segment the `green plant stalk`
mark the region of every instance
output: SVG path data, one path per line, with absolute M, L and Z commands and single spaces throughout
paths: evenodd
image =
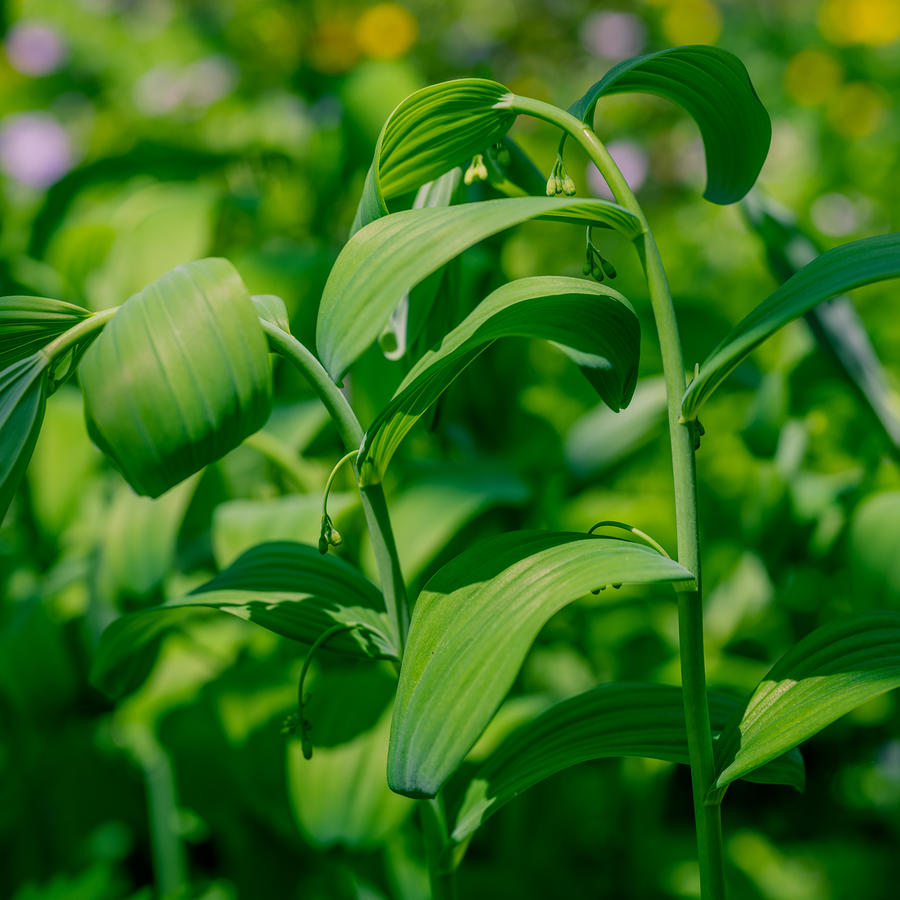
M 378 482 L 360 488 L 361 499 L 374 550 L 389 619 L 401 658 L 406 644 L 410 615 L 406 591 L 382 485 Z M 351 451 L 360 448 L 364 433 L 348 401 L 313 354 L 291 335 L 260 318 L 260 323 L 268 338 L 272 349 L 284 357 L 305 376 L 328 411 L 346 448 Z M 353 467 L 359 484 L 359 470 L 355 461 Z
M 121 307 L 115 307 L 92 314 L 59 336 L 41 350 L 52 360 L 58 357 L 79 341 L 102 329 Z
M 443 851 L 449 841 L 442 798 L 438 797 L 418 802 L 425 844 L 432 900 L 456 900 L 455 869 L 446 870 L 442 865 Z
M 681 588 L 678 599 L 681 668 L 695 813 L 702 896 L 711 900 L 722 900 L 725 896 L 720 811 L 719 804 L 707 806 L 705 800 L 714 780 L 713 749 L 707 699 L 704 654 L 696 475 L 692 425 L 681 423 L 681 402 L 686 386 L 684 365 L 674 306 L 659 252 L 643 211 L 630 188 L 607 150 L 592 129 L 573 116 L 551 105 L 528 98 L 511 95 L 503 103 L 515 112 L 534 116 L 559 127 L 581 146 L 606 180 L 617 202 L 639 218 L 644 233 L 634 242 L 645 273 L 660 343 L 667 394 L 668 418 L 672 451 L 678 554 L 678 562 L 694 574 L 696 583 Z

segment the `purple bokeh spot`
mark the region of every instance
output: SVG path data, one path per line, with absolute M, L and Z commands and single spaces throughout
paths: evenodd
M 58 122 L 46 113 L 34 112 L 7 116 L 0 123 L 0 168 L 6 174 L 24 184 L 38 188 L 44 188 L 57 181 L 70 170 L 73 164 L 72 146 L 68 134 Z
M 613 60 L 622 60 L 638 55 L 644 47 L 647 35 L 647 29 L 645 23 L 635 15 L 623 12 L 599 12 L 587 17 L 581 29 L 580 36 L 583 45 L 588 52 L 597 57 Z
M 638 144 L 632 141 L 621 140 L 608 143 L 607 149 L 633 191 L 637 192 L 646 180 L 649 164 L 647 152 Z M 613 195 L 602 176 L 593 164 L 589 164 L 586 175 L 589 188 L 594 196 L 606 199 L 613 199 Z
M 57 71 L 63 66 L 67 55 L 65 43 L 57 31 L 48 25 L 36 22 L 23 21 L 15 24 L 9 30 L 4 40 L 4 47 L 7 58 L 12 68 L 22 74 L 35 77 L 47 75 Z

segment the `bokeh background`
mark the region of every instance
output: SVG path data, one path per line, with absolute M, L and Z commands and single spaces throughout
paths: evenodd
M 566 107 L 620 59 L 682 43 L 714 43 L 741 56 L 774 123 L 773 143 L 759 183 L 822 248 L 899 228 L 900 0 L 448 0 L 280 2 L 267 0 L 25 0 L 2 4 L 0 70 L 0 291 L 60 298 L 96 309 L 115 305 L 180 262 L 216 254 L 233 260 L 251 291 L 283 296 L 297 337 L 313 346 L 317 298 L 348 232 L 381 124 L 400 99 L 427 83 L 468 75 L 493 78 L 517 92 Z M 293 704 L 304 647 L 227 616 L 202 616 L 164 642 L 156 668 L 139 692 L 114 705 L 87 683 L 98 635 L 117 614 L 184 593 L 261 539 L 317 540 L 319 492 L 342 447 L 322 408 L 298 374 L 279 367 L 277 411 L 262 434 L 156 502 L 137 498 L 89 443 L 75 385 L 54 394 L 28 476 L 0 530 L 0 896 L 23 900 L 117 900 L 128 897 L 425 899 L 429 891 L 413 804 L 390 794 L 380 777 L 393 684 L 391 671 L 321 653 L 312 686 L 315 757 L 308 764 L 279 728 Z M 706 406 L 699 463 L 710 683 L 745 697 L 774 660 L 809 630 L 843 613 L 900 602 L 900 481 L 896 448 L 802 321 L 755 352 Z M 585 530 L 598 519 L 628 520 L 674 550 L 674 522 L 658 348 L 636 257 L 617 235 L 595 235 L 643 321 L 642 379 L 634 407 L 617 417 L 604 410 L 571 363 L 547 344 L 514 339 L 492 347 L 453 387 L 430 431 L 419 427 L 406 442 L 386 484 L 406 576 L 414 593 L 444 561 L 481 537 L 521 527 Z M 460 873 L 461 897 L 674 898 L 698 896 L 688 771 L 662 762 L 605 760 L 561 772 L 508 805 L 477 834 Z M 900 881 L 900 716 L 894 696 L 884 694 L 807 743 L 808 790 L 736 783 L 724 804 L 728 874 L 736 900 L 884 900 Z M 703 150 L 695 125 L 674 106 L 652 97 L 622 96 L 602 101 L 595 126 L 647 210 L 669 272 L 690 367 L 777 284 L 740 208 L 704 202 Z M 678 683 L 676 608 L 665 590 L 628 588 L 585 598 L 554 617 L 540 636 L 498 721 L 474 756 L 551 702 L 613 679 Z M 574 227 L 532 222 L 465 252 L 461 273 L 467 309 L 505 280 L 536 274 L 581 274 L 584 233 Z M 900 380 L 900 319 L 896 284 L 859 290 L 853 297 L 892 385 Z M 373 348 L 349 377 L 353 402 L 365 426 L 405 374 Z M 377 579 L 355 490 L 346 474 L 332 498 L 346 558 Z M 558 138 L 549 127 L 521 120 L 512 134 L 548 173 Z M 566 162 L 580 194 L 604 195 L 607 187 L 570 145 Z

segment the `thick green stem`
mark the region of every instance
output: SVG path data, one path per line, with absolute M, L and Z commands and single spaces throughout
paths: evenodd
M 445 815 L 440 797 L 418 802 L 424 837 L 431 890 L 432 900 L 456 900 L 455 870 L 448 871 L 442 867 L 442 855 L 448 839 Z
M 76 324 L 43 348 L 43 352 L 52 360 L 58 357 L 76 343 L 92 335 L 103 328 L 119 309 L 119 306 L 95 313 Z
M 388 614 L 401 658 L 405 646 L 409 623 L 409 606 L 382 485 L 377 483 L 361 487 L 360 493 L 377 563 Z M 260 323 L 269 338 L 270 346 L 304 374 L 331 416 L 347 449 L 356 450 L 361 446 L 364 433 L 348 401 L 313 354 L 291 335 L 260 318 Z M 354 463 L 354 470 L 359 483 L 359 467 Z
M 501 102 L 515 112 L 527 114 L 550 122 L 569 134 L 587 153 L 607 182 L 617 202 L 640 220 L 644 232 L 634 241 L 645 272 L 660 343 L 667 392 L 668 416 L 673 462 L 678 561 L 695 575 L 695 583 L 679 594 L 679 623 L 682 677 L 700 865 L 702 896 L 708 900 L 722 900 L 725 896 L 719 806 L 705 806 L 705 798 L 714 780 L 713 750 L 707 700 L 704 655 L 696 478 L 692 424 L 680 424 L 682 398 L 686 387 L 683 357 L 674 306 L 662 262 L 644 213 L 614 161 L 593 130 L 576 118 L 554 106 L 527 98 L 512 96 Z

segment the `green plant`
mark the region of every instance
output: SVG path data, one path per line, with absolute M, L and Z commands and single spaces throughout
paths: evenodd
M 47 395 L 79 367 L 89 431 L 138 493 L 158 497 L 259 430 L 270 413 L 272 390 L 267 348 L 303 372 L 332 417 L 353 464 L 380 574 L 381 590 L 327 550 L 337 541 L 326 509 L 319 548 L 285 542 L 255 546 L 208 583 L 182 598 L 119 618 L 105 631 L 95 662 L 94 683 L 114 696 L 132 690 L 147 677 L 162 633 L 200 606 L 232 613 L 294 640 L 361 658 L 390 660 L 399 670 L 386 775 L 392 789 L 420 801 L 434 898 L 453 896 L 453 875 L 478 825 L 519 792 L 566 766 L 602 756 L 644 756 L 690 764 L 703 897 L 725 897 L 720 808 L 726 789 L 738 777 L 803 787 L 805 771 L 796 746 L 853 707 L 900 684 L 900 614 L 885 611 L 851 615 L 811 633 L 775 666 L 744 705 L 706 690 L 694 453 L 704 432 L 697 417 L 704 402 L 742 359 L 785 324 L 851 288 L 900 275 L 900 235 L 866 239 L 826 252 L 799 271 L 723 339 L 686 385 L 677 321 L 661 260 L 644 212 L 589 123 L 602 96 L 639 90 L 674 100 L 696 119 L 706 147 L 709 201 L 735 203 L 752 187 L 769 149 L 770 123 L 741 63 L 725 50 L 701 46 L 676 48 L 618 64 L 566 112 L 481 79 L 467 79 L 428 87 L 402 102 L 382 129 L 351 237 L 332 271 L 319 310 L 316 357 L 290 334 L 285 306 L 274 296 L 250 297 L 233 267 L 224 260 L 204 260 L 176 268 L 114 310 L 94 314 L 58 301 L 16 297 L 2 301 L 0 424 L 3 510 L 8 505 L 36 441 Z M 473 359 L 500 336 L 527 336 L 551 341 L 573 360 L 613 412 L 628 405 L 635 390 L 640 343 L 638 320 L 627 299 L 601 281 L 616 272 L 591 244 L 591 228 L 613 228 L 635 245 L 649 288 L 663 358 L 674 475 L 678 562 L 648 543 L 608 535 L 517 531 L 470 546 L 430 579 L 411 610 L 391 530 L 382 479 L 401 440 Z M 683 689 L 646 684 L 608 684 L 554 706 L 513 734 L 473 773 L 449 819 L 442 791 L 492 720 L 541 628 L 556 611 L 593 590 L 624 583 L 673 584 L 677 595 Z M 493 234 L 536 217 L 587 227 L 585 280 L 558 276 L 525 278 L 500 287 L 459 322 L 453 305 L 453 264 L 461 252 Z M 379 340 L 386 352 L 408 359 L 410 370 L 393 397 L 365 432 L 339 384 L 364 351 Z M 519 114 L 540 119 L 562 130 L 558 159 L 547 182 L 507 133 Z M 617 202 L 574 197 L 563 159 L 567 139 L 579 143 L 609 184 Z M 480 181 L 507 197 L 467 203 L 461 185 Z M 298 717 L 305 756 L 311 744 L 301 678 Z M 390 213 L 388 202 L 417 190 L 413 208 Z

